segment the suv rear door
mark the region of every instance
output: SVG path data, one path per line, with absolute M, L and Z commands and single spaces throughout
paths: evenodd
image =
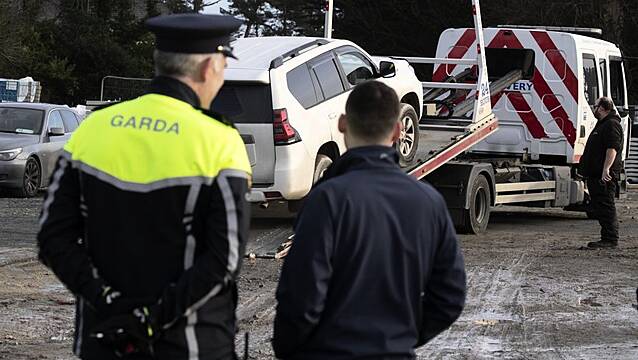
M 252 169 L 253 184 L 265 186 L 274 183 L 275 149 L 273 131 L 273 114 L 270 84 L 253 82 L 226 81 L 212 105 L 212 110 L 225 116 L 234 122 L 241 135 L 246 147 Z
M 345 80 L 343 79 L 335 58 L 332 51 L 318 57 L 310 61 L 310 72 L 314 82 L 318 85 L 318 94 L 320 102 L 311 110 L 321 118 L 325 123 L 321 125 L 330 130 L 331 139 L 337 143 L 342 154 L 345 150 L 345 145 L 342 134 L 338 130 L 338 122 L 339 116 L 345 112 L 345 105 L 347 100 Z

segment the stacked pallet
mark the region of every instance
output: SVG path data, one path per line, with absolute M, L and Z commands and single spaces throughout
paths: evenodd
M 4 79 L 0 78 L 0 102 L 4 101 L 5 102 L 39 102 L 41 93 L 41 87 L 40 82 L 36 81 L 29 77 L 17 80 L 13 79 Z

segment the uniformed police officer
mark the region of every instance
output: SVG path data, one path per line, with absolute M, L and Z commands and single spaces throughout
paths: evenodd
M 77 297 L 74 353 L 84 359 L 109 359 L 130 355 L 136 358 L 185 359 L 234 359 L 235 312 L 237 297 L 236 279 L 241 263 L 248 228 L 249 216 L 245 195 L 248 191 L 251 171 L 244 145 L 236 129 L 207 110 L 222 84 L 227 55 L 233 56 L 229 43 L 230 35 L 241 23 L 232 17 L 194 14 L 182 14 L 152 18 L 146 24 L 157 38 L 154 56 L 156 71 L 149 93 L 136 99 L 107 107 L 90 115 L 75 132 L 58 161 L 42 210 L 38 239 L 41 259 Z

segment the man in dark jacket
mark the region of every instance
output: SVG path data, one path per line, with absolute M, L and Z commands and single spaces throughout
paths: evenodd
M 598 121 L 589 137 L 580 161 L 580 172 L 587 180 L 587 185 L 594 214 L 601 226 L 601 241 L 587 243 L 589 248 L 613 248 L 617 246 L 618 240 L 618 223 L 615 205 L 615 199 L 618 189 L 618 183 L 622 166 L 623 131 L 618 114 L 614 111 L 614 105 L 611 99 L 607 97 L 602 97 L 595 102 L 594 109 L 594 114 Z
M 393 90 L 380 82 L 367 82 L 357 86 L 351 93 L 346 106 L 346 114 L 339 119 L 339 128 L 344 134 L 348 151 L 328 169 L 321 182 L 311 192 L 298 217 L 295 242 L 284 263 L 276 296 L 278 302 L 274 328 L 273 346 L 277 357 L 287 359 L 344 359 L 363 358 L 386 359 L 412 359 L 415 355 L 414 348 L 424 344 L 451 325 L 461 313 L 465 297 L 465 275 L 463 259 L 444 200 L 431 186 L 408 177 L 398 166 L 398 155 L 391 146 L 400 134 L 398 97 Z

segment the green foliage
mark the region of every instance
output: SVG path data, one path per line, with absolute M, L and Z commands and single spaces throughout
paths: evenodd
M 151 77 L 153 73 L 152 56 L 154 41 L 143 25 L 146 18 L 164 13 L 194 12 L 216 3 L 220 0 L 59 0 L 55 2 L 40 0 L 0 0 L 0 70 L 0 77 L 15 78 L 30 76 L 43 83 L 42 100 L 74 104 L 99 97 L 101 79 L 107 75 L 134 77 Z M 351 39 L 374 54 L 392 54 L 426 56 L 433 55 L 440 34 L 445 28 L 471 26 L 470 0 L 386 0 L 382 1 L 360 0 L 335 0 L 334 37 Z M 533 4 L 526 0 L 482 0 L 483 25 L 514 24 L 602 27 L 605 39 L 619 44 L 626 57 L 626 71 L 630 85 L 629 92 L 632 104 L 638 102 L 638 42 L 634 41 L 638 26 L 638 2 L 618 0 L 534 0 Z M 324 0 L 230 0 L 226 12 L 245 20 L 242 36 L 290 35 L 323 36 Z
M 101 79 L 107 75 L 115 75 L 133 77 L 149 77 L 153 76 L 152 55 L 154 43 L 153 36 L 143 27 L 144 18 L 136 18 L 133 6 L 137 5 L 131 0 L 95 0 L 89 1 L 61 0 L 57 15 L 52 16 L 42 13 L 45 9 L 39 1 L 30 1 L 31 7 L 13 7 L 7 12 L 1 10 L 0 14 L 16 14 L 19 26 L 12 27 L 17 30 L 7 37 L 0 37 L 0 48 L 6 49 L 6 54 L 0 51 L 0 77 L 17 77 L 31 76 L 43 84 L 42 101 L 72 104 L 84 103 L 88 99 L 95 99 L 99 97 Z M 147 0 L 144 5 L 148 13 L 154 15 L 159 14 L 157 1 Z M 0 16 L 0 26 L 9 21 L 12 17 Z M 0 0 L 0 10 L 3 4 L 7 0 Z

